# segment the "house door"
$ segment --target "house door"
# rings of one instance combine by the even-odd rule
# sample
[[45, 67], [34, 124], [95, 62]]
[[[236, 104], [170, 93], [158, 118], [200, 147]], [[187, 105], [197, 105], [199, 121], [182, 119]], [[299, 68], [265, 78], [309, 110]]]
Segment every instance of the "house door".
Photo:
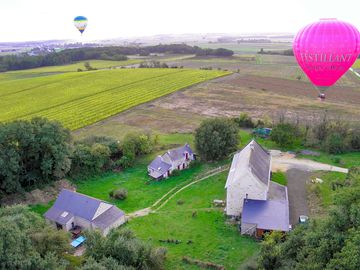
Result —
[[186, 167], [185, 163], [182, 163], [184, 164], [182, 165], [184, 170]]

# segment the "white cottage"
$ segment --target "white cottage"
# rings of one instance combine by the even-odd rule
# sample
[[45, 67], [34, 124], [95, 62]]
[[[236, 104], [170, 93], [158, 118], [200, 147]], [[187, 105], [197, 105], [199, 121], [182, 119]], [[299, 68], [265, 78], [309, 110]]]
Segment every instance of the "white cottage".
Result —
[[242, 212], [244, 199], [248, 199], [267, 200], [268, 196], [271, 174], [271, 154], [267, 151], [254, 140], [252, 140], [243, 150], [235, 154], [232, 163], [225, 187], [226, 189], [226, 213], [228, 216], [239, 217]]

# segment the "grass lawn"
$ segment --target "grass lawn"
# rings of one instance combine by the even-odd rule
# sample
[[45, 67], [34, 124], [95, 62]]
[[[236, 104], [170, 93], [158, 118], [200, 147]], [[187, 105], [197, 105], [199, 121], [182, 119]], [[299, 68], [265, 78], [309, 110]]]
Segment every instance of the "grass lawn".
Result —
[[[166, 269], [198, 269], [182, 262], [182, 257], [186, 256], [223, 265], [228, 269], [238, 269], [241, 264], [258, 250], [258, 246], [257, 242], [250, 238], [241, 236], [236, 226], [227, 224], [222, 209], [212, 207], [212, 199], [225, 199], [225, 191], [224, 187], [226, 179], [227, 171], [220, 174], [193, 185], [179, 193], [171, 200], [158, 212], [145, 217], [131, 220], [128, 224], [127, 227], [135, 231], [136, 235], [142, 239], [148, 241], [154, 245], [166, 247], [168, 251], [167, 258]], [[159, 240], [166, 240], [168, 239], [181, 240], [182, 242], [178, 245], [170, 243], [160, 243]], [[197, 212], [194, 217], [193, 212]], [[191, 240], [191, 244], [186, 243]]]
[[356, 152], [340, 154], [332, 155], [320, 152], [320, 156], [317, 157], [313, 156], [308, 156], [300, 155], [297, 157], [309, 159], [323, 163], [330, 164], [336, 166], [342, 167], [349, 168], [353, 166], [360, 166], [360, 152]]
[[52, 201], [47, 204], [41, 204], [31, 205], [29, 206], [30, 210], [37, 213], [42, 216], [52, 205], [54, 202]]
[[272, 178], [271, 180], [279, 184], [286, 186], [287, 184], [287, 178], [285, 173], [284, 172], [276, 171], [278, 172], [273, 172], [272, 174]]
[[[156, 155], [153, 155], [141, 158], [136, 162], [135, 166], [119, 173], [109, 173], [108, 175], [96, 177], [79, 181], [74, 181], [77, 187], [77, 191], [81, 193], [107, 201], [116, 205], [126, 212], [130, 212], [151, 206], [154, 203], [165, 194], [177, 185], [189, 182], [202, 173], [212, 168], [219, 166], [217, 163], [209, 164], [203, 164], [199, 163], [192, 167], [181, 172], [178, 176], [174, 176], [162, 181], [153, 181], [147, 174], [147, 166]], [[128, 191], [128, 197], [122, 201], [113, 199], [109, 197], [109, 192], [114, 189], [118, 189], [119, 188], [126, 188]]]
[[336, 182], [341, 183], [344, 181], [347, 175], [343, 173], [335, 172], [317, 172], [315, 176], [323, 180], [324, 182], [320, 184], [318, 183], [318, 195], [320, 197], [322, 205], [326, 211], [333, 203], [333, 197], [334, 191], [332, 188], [332, 183]]

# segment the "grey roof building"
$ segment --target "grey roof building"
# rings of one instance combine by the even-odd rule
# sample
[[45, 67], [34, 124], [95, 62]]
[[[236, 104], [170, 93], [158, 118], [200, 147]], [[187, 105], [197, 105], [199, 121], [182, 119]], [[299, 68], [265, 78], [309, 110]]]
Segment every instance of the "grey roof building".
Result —
[[241, 219], [241, 233], [246, 234], [255, 235], [259, 237], [266, 231], [276, 230], [285, 231], [289, 231], [289, 209], [287, 187], [271, 181], [271, 154], [253, 139], [250, 143], [234, 156], [225, 187], [226, 189], [226, 214], [237, 219]]
[[68, 231], [78, 226], [84, 229], [99, 229], [105, 236], [111, 228], [118, 227], [126, 221], [125, 213], [113, 205], [89, 196], [65, 189], [63, 189], [58, 196], [54, 204], [44, 215], [47, 220], [59, 229], [63, 229]]
[[250, 234], [259, 237], [265, 232], [270, 231], [282, 231], [284, 232], [289, 231], [289, 206], [287, 200], [259, 200], [245, 199], [244, 204], [241, 221], [241, 234]]
[[155, 158], [148, 166], [148, 174], [155, 179], [159, 179], [166, 178], [175, 170], [181, 170], [186, 168], [195, 157], [194, 153], [190, 147], [189, 144], [185, 144], [185, 145], [175, 149], [169, 150], [162, 155]]

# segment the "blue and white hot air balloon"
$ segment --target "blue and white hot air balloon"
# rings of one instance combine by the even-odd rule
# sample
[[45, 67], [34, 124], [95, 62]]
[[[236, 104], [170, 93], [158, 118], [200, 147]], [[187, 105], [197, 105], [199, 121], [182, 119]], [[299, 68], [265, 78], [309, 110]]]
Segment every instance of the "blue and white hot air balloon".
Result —
[[87, 26], [88, 20], [86, 17], [82, 16], [78, 16], [74, 19], [74, 23], [75, 27], [80, 31], [81, 35], [85, 30]]

